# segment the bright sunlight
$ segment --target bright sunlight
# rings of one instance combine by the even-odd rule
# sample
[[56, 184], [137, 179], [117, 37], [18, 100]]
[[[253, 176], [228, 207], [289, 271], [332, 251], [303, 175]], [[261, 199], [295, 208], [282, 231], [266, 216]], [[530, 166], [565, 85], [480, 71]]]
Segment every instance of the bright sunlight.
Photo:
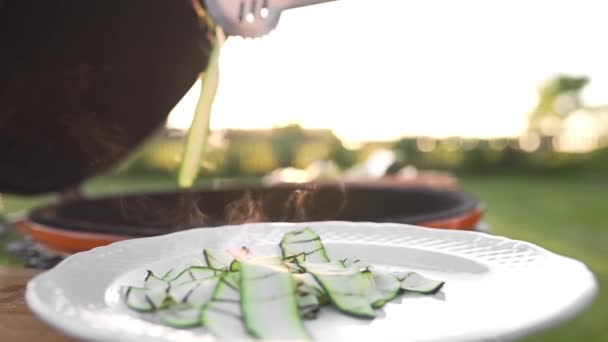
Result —
[[[608, 50], [602, 47], [605, 6], [602, 2], [560, 1], [456, 1], [343, 0], [284, 13], [276, 31], [261, 39], [248, 40], [232, 37], [225, 44], [221, 57], [221, 81], [211, 120], [212, 129], [239, 128], [243, 129], [266, 128], [295, 122], [307, 128], [329, 128], [347, 142], [394, 139], [402, 136], [423, 135], [438, 137], [456, 136], [485, 138], [518, 136], [525, 130], [526, 116], [536, 103], [536, 86], [555, 73], [585, 74], [594, 76], [582, 97], [589, 104], [608, 104], [608, 96], [599, 91], [608, 87], [608, 73], [604, 63], [608, 58]], [[189, 126], [200, 85], [196, 84], [172, 113], [168, 121], [168, 127], [185, 128]], [[540, 17], [544, 25], [537, 25]]]

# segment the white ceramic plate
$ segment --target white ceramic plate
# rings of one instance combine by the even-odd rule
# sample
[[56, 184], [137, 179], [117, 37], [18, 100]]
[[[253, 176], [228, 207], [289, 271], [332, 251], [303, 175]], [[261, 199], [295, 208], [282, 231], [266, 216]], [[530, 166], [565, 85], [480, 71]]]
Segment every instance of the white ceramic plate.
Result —
[[331, 258], [354, 257], [394, 270], [413, 270], [448, 283], [435, 296], [405, 295], [386, 305], [376, 320], [363, 320], [348, 317], [325, 307], [316, 320], [306, 321], [306, 325], [315, 339], [326, 341], [393, 340], [405, 341], [488, 340], [506, 340], [521, 337], [571, 318], [592, 302], [597, 290], [595, 278], [589, 270], [580, 262], [554, 254], [532, 244], [479, 233], [430, 229], [394, 224], [327, 222], [302, 224], [253, 224], [191, 230], [157, 237], [128, 240], [71, 256], [51, 270], [36, 277], [28, 284], [26, 298], [28, 305], [40, 318], [69, 335], [86, 340], [105, 341], [196, 341], [211, 339], [204, 328], [180, 330], [156, 324], [126, 308], [120, 299], [118, 290], [121, 285], [141, 285], [147, 269], [162, 274], [175, 266], [199, 260], [202, 249], [247, 246], [255, 253], [278, 254], [277, 244], [285, 232], [307, 226], [319, 233]]

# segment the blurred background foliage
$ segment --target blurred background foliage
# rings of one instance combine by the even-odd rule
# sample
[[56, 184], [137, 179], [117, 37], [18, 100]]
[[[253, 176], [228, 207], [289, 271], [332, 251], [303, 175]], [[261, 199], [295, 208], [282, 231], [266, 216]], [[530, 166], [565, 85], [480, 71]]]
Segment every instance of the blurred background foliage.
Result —
[[[197, 186], [205, 186], [216, 180], [236, 179], [240, 182], [251, 181], [258, 182], [261, 177], [279, 168], [292, 167], [303, 169], [320, 160], [332, 162], [338, 170], [343, 172], [354, 168], [379, 149], [391, 149], [397, 157], [392, 169], [413, 166], [418, 169], [446, 170], [456, 174], [463, 189], [481, 198], [487, 207], [486, 219], [491, 233], [532, 242], [554, 251], [583, 261], [593, 270], [602, 286], [608, 283], [608, 235], [606, 209], [608, 201], [608, 110], [607, 106], [589, 107], [580, 100], [579, 93], [589, 81], [588, 77], [557, 75], [538, 87], [538, 104], [530, 110], [527, 130], [518, 137], [483, 139], [462, 138], [404, 137], [395, 141], [365, 142], [354, 146], [346, 145], [330, 130], [312, 130], [293, 125], [263, 130], [230, 130], [213, 132], [200, 166], [201, 172]], [[184, 132], [165, 129], [150, 139], [115, 169], [82, 185], [86, 195], [102, 195], [112, 193], [177, 189], [176, 174], [181, 160]], [[570, 341], [578, 339], [589, 341], [608, 340], [605, 323], [608, 312], [608, 297], [601, 291], [593, 306], [571, 322], [527, 338], [526, 341]], [[3, 196], [4, 212], [15, 213], [55, 199], [54, 195], [33, 198]], [[0, 264], [18, 264], [0, 248]], [[572, 125], [573, 120], [586, 125]], [[16, 238], [8, 235], [4, 241]]]
[[[487, 140], [458, 138], [436, 139], [427, 137], [403, 138], [393, 142], [364, 143], [358, 148], [348, 150], [330, 130], [307, 130], [295, 125], [267, 130], [251, 131], [228, 131], [214, 134], [215, 142], [211, 143], [201, 164], [202, 177], [224, 177], [261, 176], [279, 167], [290, 167], [305, 168], [313, 162], [319, 160], [331, 160], [343, 171], [366, 159], [375, 149], [386, 148], [395, 151], [399, 162], [422, 169], [439, 169], [452, 171], [457, 174], [510, 173], [514, 172], [525, 173], [569, 172], [592, 176], [604, 176], [608, 171], [608, 148], [604, 146], [585, 153], [560, 151], [554, 148], [555, 137], [541, 136], [530, 151], [524, 139], [506, 138]], [[182, 136], [165, 132], [152, 140], [113, 172], [124, 174], [174, 174], [179, 166], [182, 148]]]
[[[608, 170], [608, 106], [589, 107], [582, 102], [579, 95], [581, 91], [589, 82], [589, 78], [584, 76], [556, 75], [538, 87], [538, 102], [528, 115], [528, 130], [519, 137], [481, 139], [450, 137], [438, 139], [430, 137], [406, 137], [390, 142], [365, 142], [349, 148], [330, 130], [315, 130], [305, 129], [295, 124], [264, 130], [230, 130], [213, 132], [206, 152], [200, 166], [202, 177], [259, 177], [277, 168], [292, 167], [303, 169], [317, 160], [329, 160], [334, 162], [340, 170], [345, 170], [364, 160], [375, 150], [381, 148], [391, 149], [396, 153], [399, 163], [423, 169], [439, 169], [451, 171], [458, 174], [511, 173], [578, 173], [589, 176], [604, 176]], [[183, 131], [164, 130], [143, 146], [113, 172], [123, 174], [174, 174], [182, 159]], [[585, 121], [594, 131], [579, 129], [569, 121]]]

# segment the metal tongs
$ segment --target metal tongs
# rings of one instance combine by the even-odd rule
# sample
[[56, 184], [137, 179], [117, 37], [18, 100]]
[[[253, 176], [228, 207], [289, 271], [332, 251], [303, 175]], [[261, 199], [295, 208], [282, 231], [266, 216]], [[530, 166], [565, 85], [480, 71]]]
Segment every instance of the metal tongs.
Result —
[[327, 2], [336, 0], [204, 0], [208, 12], [211, 16], [227, 35], [247, 37], [249, 38], [260, 37], [268, 33], [277, 26], [281, 12], [289, 9]]
[[211, 107], [218, 87], [219, 77], [219, 54], [225, 35], [238, 36], [249, 38], [260, 37], [268, 33], [277, 26], [281, 11], [336, 0], [203, 0], [207, 12], [216, 23], [215, 37], [207, 68], [200, 76], [202, 86], [193, 121], [187, 135], [185, 150], [178, 176], [178, 183], [180, 187], [191, 187], [199, 174], [201, 157], [204, 152], [209, 130], [209, 123], [211, 112]]

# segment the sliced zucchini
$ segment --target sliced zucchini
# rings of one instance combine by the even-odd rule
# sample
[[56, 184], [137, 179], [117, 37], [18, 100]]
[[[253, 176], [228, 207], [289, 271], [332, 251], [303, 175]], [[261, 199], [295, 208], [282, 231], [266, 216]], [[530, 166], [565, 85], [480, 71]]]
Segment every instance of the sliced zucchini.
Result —
[[149, 312], [158, 310], [167, 306], [167, 289], [159, 288], [141, 288], [129, 286], [130, 287], [123, 287], [122, 291], [126, 305], [134, 310], [142, 312]]
[[218, 282], [215, 289], [212, 300], [201, 309], [201, 323], [205, 326], [217, 337], [223, 339], [241, 339], [247, 335], [241, 312], [239, 283], [240, 281], [238, 272], [224, 273]]
[[376, 289], [381, 297], [381, 301], [376, 302], [371, 304], [373, 307], [378, 308], [384, 306], [388, 302], [394, 299], [399, 293], [401, 289], [401, 283], [396, 277], [391, 274], [375, 270], [374, 269], [373, 274]]
[[162, 322], [170, 326], [178, 328], [187, 328], [197, 326], [201, 324], [201, 308], [195, 307], [185, 304], [179, 304], [171, 307], [165, 310], [159, 311], [159, 316]]
[[353, 264], [361, 262], [360, 261], [359, 259], [347, 258], [343, 258], [338, 260], [345, 266], [343, 267], [351, 267]]
[[296, 281], [297, 293], [313, 293], [317, 298], [320, 304], [324, 305], [329, 303], [329, 299], [326, 292], [323, 288], [313, 276], [309, 273], [299, 273], [292, 275]]
[[199, 285], [192, 290], [183, 300], [186, 304], [187, 303], [192, 306], [199, 308], [211, 300], [214, 293], [214, 291], [220, 277], [216, 277], [198, 281]]
[[353, 267], [357, 267], [361, 270], [365, 270], [366, 269], [371, 268], [371, 265], [358, 259], [352, 258], [344, 258], [339, 260], [346, 268]]
[[169, 287], [169, 282], [158, 277], [154, 275], [153, 271], [148, 270], [147, 273], [146, 277], [144, 281], [144, 287], [149, 289], [160, 288], [165, 289]]
[[223, 301], [240, 301], [240, 272], [226, 272], [220, 280], [221, 284], [219, 284], [214, 295], [214, 299], [219, 299]]
[[257, 338], [264, 339], [299, 340], [309, 340], [310, 338], [301, 319], [295, 294], [296, 288], [295, 282], [288, 270], [281, 262], [280, 258], [261, 260], [254, 258], [246, 261], [241, 261], [240, 273], [241, 305], [246, 328], [250, 335]]
[[165, 274], [161, 279], [166, 281], [170, 281], [170, 280], [175, 278], [178, 274], [182, 272], [180, 269], [176, 268], [172, 268], [167, 272]]
[[319, 263], [307, 262], [300, 262], [299, 265], [307, 272], [315, 272], [330, 273], [343, 274], [348, 271], [359, 270], [358, 267], [345, 268], [341, 261], [332, 261], [330, 262], [323, 262]]
[[291, 273], [296, 274], [305, 273], [305, 270], [299, 264], [300, 262], [304, 262], [303, 258], [303, 254], [301, 259], [293, 258], [284, 259], [284, 264], [288, 269]]
[[214, 277], [187, 282], [174, 286], [169, 289], [169, 295], [175, 303], [186, 303], [199, 308], [211, 299], [214, 290], [220, 277], [215, 275]]
[[203, 254], [208, 267], [213, 269], [222, 271], [227, 270], [231, 267], [230, 266], [234, 259], [234, 256], [227, 252], [227, 251], [215, 249], [204, 249]]
[[192, 281], [173, 286], [169, 289], [169, 295], [174, 303], [185, 303], [188, 296], [192, 291], [199, 286], [198, 281]]
[[316, 294], [308, 292], [300, 292], [298, 291], [296, 296], [297, 302], [301, 317], [307, 319], [312, 319], [316, 318], [317, 314], [321, 307], [321, 304]]
[[240, 266], [239, 261], [235, 259], [231, 262], [229, 267], [229, 271], [234, 272], [238, 272], [240, 270]]
[[180, 273], [174, 278], [170, 280], [171, 286], [176, 286], [184, 283], [189, 282], [196, 280], [200, 280], [214, 277], [217, 273], [217, 271], [209, 267], [199, 266], [193, 266], [184, 270]]
[[302, 264], [308, 267], [309, 272], [324, 273], [327, 275], [334, 274], [338, 275], [346, 273], [355, 272], [361, 270], [362, 278], [354, 283], [360, 286], [359, 291], [362, 295], [365, 293], [372, 308], [379, 308], [397, 296], [400, 290], [400, 282], [395, 276], [377, 271], [372, 269], [370, 265], [355, 259], [342, 259], [337, 262], [317, 264], [305, 263]]
[[223, 271], [229, 270], [232, 271], [238, 271], [238, 259], [244, 259], [250, 257], [250, 251], [245, 246], [240, 248], [231, 250], [205, 249], [203, 252], [204, 258], [207, 264], [207, 266], [213, 269]]
[[370, 281], [358, 268], [354, 267], [349, 268], [339, 267], [339, 265], [317, 264], [304, 263], [302, 266], [313, 275], [328, 295], [332, 303], [342, 312], [355, 316], [365, 318], [374, 318], [376, 315], [370, 303]]
[[186, 269], [190, 268], [191, 267], [198, 267], [205, 266], [202, 260], [198, 258], [194, 259], [194, 258], [186, 262], [181, 263], [181, 265], [174, 267], [164, 274], [164, 276], [160, 279], [167, 281], [174, 279], [181, 273]]
[[329, 259], [319, 236], [309, 228], [298, 231], [293, 231], [285, 234], [279, 245], [281, 249], [283, 259], [292, 259], [294, 258], [299, 261], [314, 262], [329, 262]]
[[395, 275], [400, 282], [402, 290], [409, 292], [413, 292], [425, 294], [434, 294], [440, 290], [446, 282], [430, 279], [425, 277], [415, 272], [408, 272], [406, 273], [400, 273]]
[[296, 283], [296, 290], [297, 300], [301, 315], [304, 318], [314, 318], [321, 306], [330, 303], [329, 298], [321, 286], [310, 273], [301, 273], [292, 275]]
[[445, 283], [425, 277], [414, 272], [392, 274], [374, 269], [371, 265], [354, 258], [347, 258], [336, 261], [330, 261], [319, 236], [309, 228], [285, 234], [280, 243], [282, 257], [273, 256], [253, 257], [247, 248], [226, 251], [206, 248], [203, 252], [207, 266], [199, 266], [199, 261], [170, 270], [161, 278], [148, 270], [143, 287], [123, 287], [121, 292], [125, 302], [131, 309], [143, 312], [157, 311], [158, 318], [167, 325], [178, 328], [184, 328], [205, 325], [217, 338], [234, 340], [243, 339], [248, 335], [257, 339], [309, 340], [310, 336], [304, 326], [302, 318], [315, 318], [323, 305], [331, 303], [344, 313], [363, 318], [376, 318], [375, 309], [383, 306], [402, 292], [412, 292], [432, 294], [440, 290]]
[[382, 307], [385, 303], [384, 297], [377, 289], [373, 273], [368, 269], [367, 269], [363, 271], [362, 270], [361, 274], [363, 278], [361, 291], [367, 294], [368, 301], [373, 308], [378, 308]]
[[238, 302], [233, 302], [211, 301], [201, 309], [201, 323], [216, 337], [223, 340], [245, 340], [248, 334], [243, 323], [240, 305]]

